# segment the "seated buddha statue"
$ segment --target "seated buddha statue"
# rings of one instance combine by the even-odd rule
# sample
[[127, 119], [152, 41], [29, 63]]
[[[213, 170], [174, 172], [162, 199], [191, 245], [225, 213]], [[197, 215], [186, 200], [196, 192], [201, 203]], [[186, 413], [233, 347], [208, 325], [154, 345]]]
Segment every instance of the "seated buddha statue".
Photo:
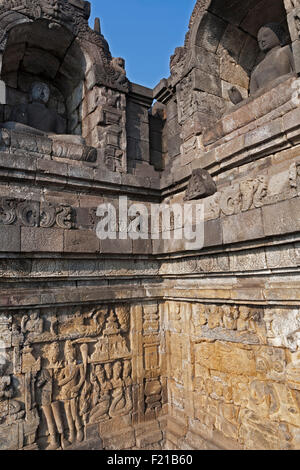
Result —
[[50, 96], [50, 91], [49, 87], [46, 83], [36, 82], [32, 85], [30, 97], [30, 103], [18, 105], [13, 108], [10, 117], [10, 121], [3, 123], [0, 127], [7, 129], [29, 134], [45, 136], [51, 138], [51, 140], [57, 140], [72, 144], [85, 145], [85, 141], [82, 137], [75, 135], [69, 135], [65, 134], [65, 125], [64, 121], [55, 110], [47, 107]]
[[[251, 75], [250, 86], [250, 96], [254, 96], [258, 95], [266, 88], [270, 88], [289, 76], [295, 71], [295, 67], [292, 53], [290, 48], [288, 45], [284, 46], [282, 45], [284, 41], [284, 31], [280, 24], [274, 23], [268, 23], [259, 30], [257, 38], [260, 50], [265, 54], [264, 59], [256, 66]], [[236, 87], [233, 87], [229, 92], [229, 97], [234, 104], [240, 103], [243, 99]]]

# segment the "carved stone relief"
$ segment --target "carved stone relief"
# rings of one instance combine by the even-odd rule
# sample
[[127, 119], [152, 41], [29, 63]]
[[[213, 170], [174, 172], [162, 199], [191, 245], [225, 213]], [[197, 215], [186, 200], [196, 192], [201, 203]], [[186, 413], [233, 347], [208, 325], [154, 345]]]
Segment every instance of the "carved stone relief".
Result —
[[87, 94], [85, 108], [83, 108], [83, 134], [89, 144], [101, 150], [102, 157], [105, 165], [111, 170], [121, 172], [126, 171], [126, 150], [127, 146], [126, 131], [126, 98], [125, 94], [103, 87], [94, 87], [94, 89]]
[[267, 192], [268, 188], [267, 183], [267, 178], [264, 176], [260, 176], [256, 178], [243, 181], [239, 184], [232, 184], [230, 188], [215, 194], [208, 203], [207, 208], [207, 218], [217, 218], [221, 215], [228, 216], [247, 211], [253, 208], [262, 207], [267, 201]]
[[13, 154], [17, 154], [33, 156], [46, 155], [56, 158], [62, 158], [72, 160], [91, 162], [95, 162], [97, 159], [97, 151], [95, 148], [73, 143], [64, 142], [58, 135], [56, 140], [52, 141], [48, 137], [32, 135], [12, 130], [2, 129], [0, 131], [0, 150], [6, 152]]
[[[0, 392], [0, 447], [17, 449], [22, 448], [38, 448], [57, 449], [77, 445], [85, 440], [91, 425], [114, 418], [127, 415], [132, 411], [132, 355], [129, 335], [130, 329], [130, 306], [122, 305], [114, 308], [93, 307], [73, 312], [69, 309], [46, 310], [48, 311], [35, 310], [14, 315], [13, 319], [5, 314], [0, 316], [0, 326], [1, 340], [6, 340], [5, 363], [1, 365]], [[152, 410], [158, 406], [152, 397], [154, 392], [150, 389], [147, 407]], [[19, 426], [18, 441], [14, 438], [15, 426]]]
[[17, 224], [22, 226], [33, 227], [38, 227], [49, 228], [55, 226], [64, 229], [71, 229], [74, 225], [74, 212], [71, 206], [65, 204], [55, 205], [48, 203], [42, 203], [34, 201], [5, 198], [0, 198], [0, 224], [7, 225]]
[[198, 169], [193, 171], [191, 178], [189, 182], [188, 186], [184, 200], [190, 200], [199, 199], [213, 195], [217, 190], [216, 185], [210, 175], [206, 170]]
[[226, 305], [213, 305], [193, 304], [192, 308], [192, 316], [193, 334], [196, 336], [237, 342], [238, 343], [251, 343], [249, 344], [264, 343], [266, 340], [266, 328], [263, 319], [263, 309], [244, 306]]
[[273, 204], [297, 196], [297, 190], [299, 183], [296, 176], [298, 167], [292, 164], [288, 172], [282, 173], [281, 183], [280, 187], [274, 187], [275, 181], [266, 175], [260, 175], [254, 178], [244, 180], [239, 183], [233, 183], [230, 187], [220, 191], [205, 201], [205, 214], [206, 218], [211, 219], [217, 218], [221, 216], [229, 216], [243, 212], [269, 204]]

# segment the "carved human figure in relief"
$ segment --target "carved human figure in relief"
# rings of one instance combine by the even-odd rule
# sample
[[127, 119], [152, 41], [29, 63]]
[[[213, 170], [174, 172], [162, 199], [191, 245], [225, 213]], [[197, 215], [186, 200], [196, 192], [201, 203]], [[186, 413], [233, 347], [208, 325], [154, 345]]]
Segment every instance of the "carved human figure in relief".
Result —
[[40, 392], [40, 404], [46, 419], [49, 435], [49, 444], [46, 450], [56, 450], [61, 446], [64, 450], [69, 444], [64, 435], [64, 427], [60, 409], [60, 402], [54, 399], [54, 382], [59, 370], [62, 366], [62, 362], [59, 359], [59, 345], [57, 342], [53, 342], [46, 350], [46, 356], [49, 362], [49, 369], [42, 369], [39, 374], [37, 381], [37, 386]]
[[[112, 368], [113, 372], [113, 376], [111, 382], [113, 387], [112, 398], [112, 402], [110, 407], [109, 412], [110, 417], [114, 417], [118, 416], [125, 415], [130, 411], [132, 407], [131, 392], [131, 386], [126, 387], [124, 381], [121, 377], [123, 368], [121, 361], [116, 361]], [[131, 369], [128, 368], [128, 365], [126, 365], [125, 372], [126, 375], [130, 373]], [[124, 378], [128, 380], [128, 376]], [[124, 376], [124, 370], [123, 372], [123, 378]]]
[[[256, 67], [252, 73], [250, 83], [250, 96], [255, 94], [260, 90], [269, 86], [276, 85], [277, 80], [294, 72], [295, 68], [293, 57], [290, 47], [288, 45], [282, 46], [284, 39], [284, 31], [280, 24], [270, 23], [264, 26], [259, 30], [257, 38], [260, 50], [266, 54], [264, 58]], [[229, 92], [229, 97], [234, 104], [237, 104], [243, 100], [242, 96], [235, 86]]]
[[21, 405], [17, 400], [12, 399], [15, 394], [11, 375], [6, 375], [6, 371], [8, 364], [4, 362], [4, 364], [0, 363], [0, 424], [8, 423], [8, 421], [14, 422], [23, 417], [25, 412], [21, 409]]
[[86, 372], [84, 364], [77, 364], [75, 354], [75, 350], [70, 340], [66, 341], [64, 352], [65, 352], [66, 365], [62, 371], [58, 379], [58, 386], [61, 387], [60, 394], [60, 399], [64, 402], [64, 406], [68, 424], [69, 432], [69, 440], [72, 444], [77, 438], [77, 441], [82, 441], [84, 436], [83, 435], [82, 424], [80, 420], [78, 406], [78, 399], [81, 387], [84, 384]]
[[36, 310], [31, 313], [31, 314], [23, 316], [21, 322], [21, 333], [23, 333], [26, 337], [25, 345], [26, 344], [27, 344], [39, 337], [43, 332], [43, 319], [39, 317], [39, 312], [40, 311]]
[[127, 388], [128, 387], [132, 385], [132, 380], [131, 376], [132, 372], [132, 368], [131, 361], [129, 360], [125, 360], [124, 363], [123, 372], [123, 376], [124, 384]]
[[90, 414], [90, 423], [94, 423], [105, 420], [109, 418], [108, 413], [110, 405], [111, 398], [110, 393], [112, 389], [112, 386], [109, 380], [106, 379], [105, 375], [105, 371], [102, 365], [97, 365], [95, 369], [91, 375], [91, 382], [93, 386], [92, 406], [93, 406], [92, 410]]
[[224, 327], [229, 330], [235, 330], [237, 329], [237, 325], [238, 311], [234, 306], [226, 305], [223, 306], [223, 311], [224, 315], [223, 317]]
[[69, 135], [65, 134], [65, 125], [64, 121], [54, 109], [48, 108], [47, 104], [48, 104], [50, 97], [50, 88], [46, 83], [40, 82], [34, 82], [31, 89], [30, 103], [16, 106], [13, 109], [10, 117], [10, 121], [4, 123], [1, 127], [8, 129], [26, 133], [28, 134], [49, 136], [53, 140], [62, 140], [67, 143], [74, 144], [84, 145], [85, 141], [82, 137], [75, 135]]

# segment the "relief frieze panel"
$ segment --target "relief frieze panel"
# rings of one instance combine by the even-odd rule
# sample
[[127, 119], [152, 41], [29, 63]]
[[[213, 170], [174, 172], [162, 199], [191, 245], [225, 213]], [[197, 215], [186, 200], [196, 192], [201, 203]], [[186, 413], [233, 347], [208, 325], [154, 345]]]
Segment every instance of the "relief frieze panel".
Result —
[[159, 263], [154, 261], [120, 260], [116, 261], [107, 259], [96, 260], [86, 259], [70, 259], [58, 260], [60, 259], [27, 259], [21, 260], [2, 258], [0, 260], [0, 277], [5, 277], [20, 278], [24, 277], [37, 278], [47, 277], [58, 278], [66, 276], [70, 278], [84, 277], [115, 276], [121, 276], [132, 275], [137, 276], [146, 275], [153, 276], [158, 275]]
[[269, 269], [279, 270], [283, 268], [296, 268], [299, 264], [299, 252], [298, 243], [291, 243], [286, 245], [270, 246], [263, 248], [257, 248], [250, 250], [242, 250], [229, 253], [223, 253], [210, 255], [206, 255], [179, 260], [162, 261], [159, 272], [162, 275], [188, 275], [216, 273], [222, 273], [223, 275], [235, 273], [236, 275], [250, 271], [259, 271]]
[[297, 196], [299, 191], [299, 165], [293, 163], [287, 171], [277, 176], [260, 175], [254, 178], [243, 180], [238, 183], [232, 183], [229, 188], [222, 189], [204, 201], [205, 209], [205, 219], [213, 219], [221, 217], [234, 215], [267, 205], [274, 204]]
[[[300, 406], [299, 383], [299, 309], [228, 304], [173, 302], [168, 301], [164, 306], [165, 314], [166, 345], [169, 372], [168, 379], [169, 405], [172, 409], [171, 416], [175, 417], [178, 409], [179, 417], [183, 413], [194, 418], [192, 433], [201, 431], [201, 437], [213, 435], [216, 431], [242, 448], [255, 448], [290, 449], [297, 448], [297, 431], [299, 427]], [[184, 370], [179, 368], [179, 364], [184, 364]], [[176, 326], [179, 319], [181, 330]], [[177, 425], [179, 434], [180, 425], [178, 420]], [[188, 350], [184, 349], [188, 343]]]
[[[130, 415], [133, 406], [132, 387], [133, 383], [132, 378], [133, 359], [130, 335], [130, 306], [122, 305], [113, 307], [86, 307], [75, 311], [71, 308], [49, 309], [44, 310], [36, 309], [24, 312], [13, 312], [13, 316], [2, 312], [0, 319], [1, 356], [0, 393], [0, 449], [56, 449], [79, 445], [84, 442], [89, 434], [91, 427], [117, 417]], [[155, 410], [158, 406], [159, 387], [155, 383], [147, 386], [145, 394], [145, 410]]]
[[[289, 379], [289, 370], [298, 370], [299, 360], [295, 358], [288, 366], [287, 355], [285, 349], [266, 346], [255, 346], [227, 344], [220, 342], [204, 342], [192, 343], [194, 367], [193, 382], [193, 387], [195, 394], [195, 404], [196, 416], [209, 430], [215, 427], [228, 437], [234, 437], [236, 441], [243, 443], [245, 438], [245, 432], [249, 433], [250, 429], [245, 423], [245, 416], [251, 417], [257, 429], [257, 434], [260, 436], [264, 425], [264, 434], [267, 441], [272, 438], [274, 425], [284, 421], [287, 434], [299, 424], [300, 406], [298, 389]], [[283, 439], [278, 448], [292, 440], [291, 434], [288, 439]], [[252, 447], [249, 441], [250, 436], [246, 436], [247, 446]]]
[[247, 344], [267, 344], [274, 347], [283, 347], [295, 353], [300, 345], [300, 317], [299, 308], [270, 308], [263, 306], [257, 306], [222, 304], [211, 304], [193, 303], [191, 317], [191, 334], [196, 337]]
[[[161, 369], [158, 303], [145, 304], [144, 309], [126, 304], [73, 307], [66, 307], [20, 310], [0, 313], [0, 449], [39, 449], [43, 450], [70, 449], [84, 449], [88, 442], [100, 449], [103, 441], [108, 448], [110, 439], [121, 439], [124, 433], [128, 434], [134, 446], [134, 425], [158, 419], [166, 399], [164, 381], [161, 377]], [[137, 324], [141, 327], [133, 326], [131, 316], [134, 311], [138, 312]], [[153, 433], [160, 441], [162, 437], [159, 428]], [[139, 347], [142, 354], [138, 354]]]
[[71, 229], [74, 225], [74, 211], [71, 206], [65, 204], [55, 205], [48, 203], [33, 201], [4, 198], [0, 198], [0, 225], [11, 225], [15, 224], [28, 227], [38, 227], [49, 228], [55, 226], [64, 229]]

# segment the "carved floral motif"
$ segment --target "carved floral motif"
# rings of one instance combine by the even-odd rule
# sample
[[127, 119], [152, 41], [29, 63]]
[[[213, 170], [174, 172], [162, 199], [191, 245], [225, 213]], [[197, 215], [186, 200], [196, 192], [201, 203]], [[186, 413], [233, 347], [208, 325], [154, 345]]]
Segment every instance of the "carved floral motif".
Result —
[[72, 207], [68, 205], [62, 204], [55, 206], [49, 203], [41, 203], [34, 201], [23, 201], [15, 199], [0, 198], [0, 224], [9, 225], [16, 223], [24, 226], [49, 228], [55, 226], [55, 225], [63, 229], [71, 229], [73, 226], [73, 221], [74, 215]]

